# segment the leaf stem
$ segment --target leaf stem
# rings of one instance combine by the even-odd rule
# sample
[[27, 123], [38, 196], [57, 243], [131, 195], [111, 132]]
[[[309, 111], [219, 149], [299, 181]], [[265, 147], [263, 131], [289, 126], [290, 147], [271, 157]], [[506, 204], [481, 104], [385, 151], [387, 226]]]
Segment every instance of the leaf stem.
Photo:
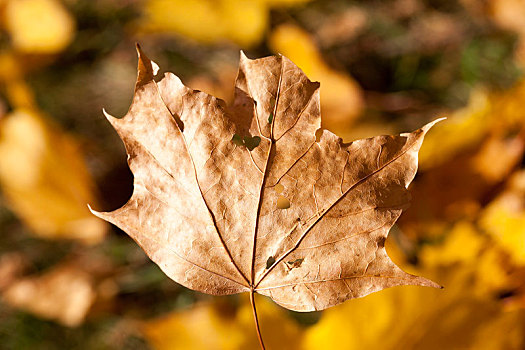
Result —
[[254, 291], [253, 288], [250, 292], [250, 301], [253, 314], [258, 338], [260, 344], [261, 350], [265, 350], [265, 348], [264, 344], [260, 330], [258, 318], [255, 304], [254, 295]]

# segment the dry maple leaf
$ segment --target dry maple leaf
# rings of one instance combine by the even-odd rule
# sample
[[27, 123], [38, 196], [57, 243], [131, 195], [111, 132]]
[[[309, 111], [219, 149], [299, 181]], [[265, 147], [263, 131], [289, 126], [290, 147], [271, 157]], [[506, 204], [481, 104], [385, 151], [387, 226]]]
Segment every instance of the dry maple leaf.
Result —
[[320, 127], [319, 84], [310, 81], [301, 70], [285, 57], [275, 56], [252, 60], [241, 55], [233, 106], [226, 106], [222, 100], [184, 86], [178, 77], [168, 72], [158, 84], [153, 78], [159, 67], [147, 58], [138, 47], [139, 57], [138, 74], [132, 106], [124, 118], [118, 119], [105, 114], [124, 142], [128, 155], [128, 163], [134, 175], [134, 194], [124, 206], [112, 212], [94, 214], [120, 227], [134, 239], [170, 278], [187, 287], [208, 294], [221, 295], [250, 292], [255, 317], [254, 292], [269, 296], [280, 305], [295, 311], [322, 310], [347, 300], [397, 285], [439, 286], [432, 281], [405, 273], [390, 260], [384, 248], [384, 243], [389, 230], [409, 202], [408, 186], [417, 171], [417, 154], [425, 134], [435, 122], [413, 132], [394, 136], [380, 136], [347, 144], [331, 132], [323, 130], [317, 142], [315, 133]]

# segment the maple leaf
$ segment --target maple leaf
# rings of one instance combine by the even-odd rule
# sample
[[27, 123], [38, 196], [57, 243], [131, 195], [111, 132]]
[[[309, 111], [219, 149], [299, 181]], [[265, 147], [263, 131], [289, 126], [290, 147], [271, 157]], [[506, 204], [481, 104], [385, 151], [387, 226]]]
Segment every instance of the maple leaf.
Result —
[[187, 287], [208, 294], [221, 295], [250, 292], [255, 317], [254, 292], [269, 296], [280, 305], [295, 311], [321, 310], [344, 301], [397, 285], [417, 285], [439, 287], [436, 283], [404, 272], [391, 261], [383, 247], [389, 230], [409, 202], [408, 186], [417, 171], [417, 154], [425, 134], [435, 122], [413, 132], [394, 136], [379, 136], [346, 144], [330, 131], [323, 130], [317, 142], [315, 133], [320, 127], [319, 84], [308, 80], [305, 74], [283, 55], [251, 60], [241, 54], [233, 106], [227, 106], [222, 100], [184, 86], [176, 75], [168, 72], [158, 84], [154, 79], [158, 68], [137, 46], [139, 55], [138, 76], [132, 105], [124, 118], [118, 119], [105, 114], [124, 142], [128, 155], [128, 163], [134, 175], [134, 193], [126, 204], [113, 212], [93, 213], [123, 229], [136, 241], [170, 278]]

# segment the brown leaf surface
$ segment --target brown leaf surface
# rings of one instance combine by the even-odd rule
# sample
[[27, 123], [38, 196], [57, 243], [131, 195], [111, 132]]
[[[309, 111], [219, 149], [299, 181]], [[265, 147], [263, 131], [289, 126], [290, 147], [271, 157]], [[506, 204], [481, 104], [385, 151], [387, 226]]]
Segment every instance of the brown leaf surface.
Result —
[[409, 202], [407, 187], [417, 171], [417, 154], [425, 134], [434, 123], [413, 132], [394, 136], [380, 136], [345, 144], [335, 135], [324, 129], [316, 142], [316, 130], [320, 128], [319, 84], [312, 82], [286, 57], [276, 56], [253, 60], [241, 56], [233, 106], [202, 92], [189, 89], [173, 74], [167, 73], [158, 84], [153, 79], [158, 67], [139, 50], [139, 71], [133, 102], [126, 116], [122, 120], [106, 115], [126, 145], [129, 165], [135, 177], [133, 195], [123, 207], [112, 212], [93, 213], [125, 230], [147, 253], [169, 277], [188, 288], [215, 295], [231, 294], [253, 290], [267, 296], [286, 308], [299, 311], [321, 310], [344, 301], [397, 285], [440, 286], [426, 279], [405, 273], [390, 260], [383, 247], [389, 230]]

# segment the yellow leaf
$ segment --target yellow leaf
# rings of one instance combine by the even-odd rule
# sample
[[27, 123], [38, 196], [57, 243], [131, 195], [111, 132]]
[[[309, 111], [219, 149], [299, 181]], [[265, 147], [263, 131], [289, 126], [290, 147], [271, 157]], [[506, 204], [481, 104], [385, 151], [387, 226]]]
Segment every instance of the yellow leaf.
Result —
[[448, 234], [443, 244], [437, 246], [433, 245], [424, 246], [420, 254], [423, 262], [426, 266], [431, 266], [448, 265], [460, 262], [465, 263], [474, 263], [485, 243], [484, 239], [477, 231], [472, 223], [465, 221], [456, 224]]
[[264, 3], [260, 1], [242, 1], [222, 0], [213, 2], [202, 0], [193, 1], [175, 0], [148, 0], [145, 5], [143, 21], [141, 25], [142, 29], [149, 32], [173, 32], [204, 43], [213, 43], [225, 39], [229, 39], [243, 46], [248, 46], [254, 44], [261, 38], [266, 27], [267, 13]]
[[[512, 349], [520, 349], [524, 347], [523, 336], [523, 331], [524, 317], [523, 312], [509, 311], [507, 312], [503, 312], [497, 317], [492, 320], [487, 320], [480, 326], [472, 343], [471, 349], [484, 349], [489, 350]], [[516, 325], [522, 325], [520, 327]]]
[[488, 184], [495, 184], [505, 179], [520, 162], [523, 156], [524, 146], [524, 139], [520, 134], [513, 136], [508, 133], [513, 128], [508, 128], [504, 132], [499, 135], [492, 134], [477, 151], [477, 154], [473, 157], [471, 165], [476, 172], [485, 179]]
[[[247, 298], [241, 298], [243, 304], [236, 312], [233, 306], [216, 303], [211, 303], [196, 305], [190, 309], [169, 314], [161, 318], [146, 322], [143, 328], [146, 338], [155, 349], [160, 350], [182, 349], [195, 350], [219, 349], [226, 350], [257, 349], [259, 345], [257, 341], [251, 307]], [[277, 306], [264, 297], [256, 296], [257, 309], [265, 344], [268, 349], [298, 349], [301, 333], [299, 327]]]
[[35, 234], [47, 238], [66, 238], [77, 239], [87, 243], [96, 243], [104, 237], [107, 226], [104, 222], [92, 216], [87, 207], [87, 203], [97, 202], [93, 190], [93, 182], [83, 161], [80, 149], [74, 140], [54, 126], [49, 125], [37, 112], [20, 109], [7, 116], [0, 124], [0, 187], [11, 208], [32, 230]]
[[456, 224], [447, 235], [443, 243], [425, 248], [419, 252], [418, 259], [425, 268], [424, 273], [445, 286], [443, 291], [426, 288], [405, 287], [388, 289], [364, 298], [354, 300], [324, 311], [320, 321], [304, 333], [303, 346], [305, 350], [324, 348], [343, 349], [521, 349], [525, 344], [522, 331], [525, 324], [525, 311], [516, 309], [510, 311], [505, 303], [493, 297], [511, 285], [500, 250], [470, 222], [463, 221]]
[[285, 6], [292, 6], [305, 3], [310, 1], [312, 0], [264, 0], [264, 2], [270, 6], [274, 7]]
[[514, 261], [520, 264], [525, 264], [525, 190], [525, 171], [518, 171], [509, 181], [509, 188], [502, 194], [488, 205], [482, 214], [480, 220], [480, 224], [512, 257]]
[[510, 89], [500, 92], [494, 93], [490, 95], [491, 113], [490, 117], [492, 122], [491, 124], [498, 129], [508, 130], [509, 126], [522, 126], [525, 122], [525, 110], [522, 108], [525, 97], [525, 79], [521, 79]]
[[[285, 348], [289, 350], [299, 349], [300, 341], [302, 335], [302, 331], [294, 321], [286, 314], [286, 310], [271, 302], [270, 299], [256, 294], [255, 298], [262, 336], [268, 349], [276, 349]], [[259, 345], [257, 338], [251, 306], [247, 295], [242, 295], [240, 299], [242, 300], [242, 305], [237, 313], [236, 320], [243, 330], [244, 336], [242, 345], [239, 349], [257, 349]]]
[[23, 70], [18, 58], [11, 51], [0, 53], [0, 79], [5, 85], [5, 92], [10, 105], [15, 108], [33, 108], [35, 105], [33, 92], [26, 83], [23, 78]]
[[487, 93], [481, 90], [474, 90], [471, 95], [468, 105], [449, 116], [446, 122], [436, 127], [436, 131], [422, 147], [419, 156], [419, 160], [421, 169], [426, 169], [440, 165], [468, 147], [474, 145], [480, 141], [489, 129], [488, 116], [490, 105]]
[[419, 254], [421, 263], [427, 268], [435, 269], [450, 266], [470, 271], [472, 275], [471, 287], [480, 295], [501, 291], [508, 287], [509, 283], [509, 278], [501, 249], [498, 249], [488, 237], [480, 232], [474, 223], [467, 221], [460, 221], [452, 227], [441, 244], [427, 245], [422, 248]]
[[512, 276], [510, 276], [506, 270], [506, 265], [503, 260], [504, 260], [503, 255], [500, 249], [496, 249], [492, 244], [491, 247], [482, 253], [475, 263], [476, 273], [476, 285], [478, 290], [482, 293], [490, 292], [491, 293], [505, 291], [512, 282]]
[[39, 53], [50, 54], [58, 52], [65, 48], [69, 44], [73, 37], [75, 24], [73, 18], [60, 2], [56, 0], [11, 0], [7, 2], [5, 10], [5, 18], [6, 28], [11, 36], [14, 47], [21, 52], [30, 53]]
[[173, 0], [150, 0], [146, 4], [143, 29], [147, 31], [172, 32], [206, 43], [212, 43], [224, 39], [229, 39], [243, 46], [257, 42], [262, 35], [266, 26], [267, 14], [264, 4], [259, 1], [247, 1], [237, 2], [229, 0], [223, 0], [212, 2], [201, 0], [195, 1]]
[[[388, 289], [381, 292], [373, 294], [361, 299], [355, 299], [351, 301], [324, 311], [321, 320], [315, 325], [309, 328], [306, 332], [303, 341], [303, 347], [305, 350], [316, 349], [336, 349], [340, 350], [351, 349], [369, 349], [373, 343], [380, 345], [379, 337], [382, 332], [387, 332], [391, 325], [392, 321], [395, 316], [395, 310], [392, 304], [392, 290]], [[404, 293], [411, 294], [412, 287], [403, 288]]]
[[298, 27], [290, 25], [281, 25], [272, 32], [269, 39], [269, 46], [274, 52], [283, 54], [289, 58], [310, 77], [313, 81], [319, 81], [323, 88], [321, 95], [321, 108], [323, 112], [323, 123], [327, 128], [338, 130], [338, 134], [342, 134], [340, 128], [348, 127], [353, 119], [359, 116], [362, 110], [364, 102], [361, 89], [354, 79], [348, 75], [330, 68], [323, 60], [313, 40], [308, 33]]
[[312, 0], [219, 0], [215, 1], [201, 0], [188, 1], [180, 0], [148, 0], [145, 4], [143, 18], [139, 26], [141, 30], [148, 32], [161, 32], [176, 33], [203, 43], [214, 43], [224, 40], [229, 40], [243, 47], [250, 47], [258, 43], [263, 37], [268, 25], [270, 8], [284, 6], [292, 6], [310, 1]]
[[143, 328], [147, 339], [153, 347], [158, 350], [185, 349], [191, 350], [194, 349], [221, 349], [228, 350], [239, 349], [241, 344], [243, 335], [240, 329], [236, 327], [234, 319], [221, 315], [220, 311], [208, 304], [201, 304], [185, 311], [177, 312], [173, 313], [161, 318], [147, 322]]
[[[392, 288], [369, 296], [365, 298], [353, 300], [325, 311], [317, 324], [307, 330], [303, 339], [304, 350], [325, 349], [349, 350], [354, 349], [406, 349], [521, 349], [525, 344], [522, 332], [524, 325], [524, 310], [506, 311], [501, 303], [486, 297], [480, 297], [470, 293], [472, 273], [467, 270], [448, 270], [439, 272], [441, 278], [434, 276], [435, 279], [443, 281], [446, 287], [443, 291], [433, 289], [412, 287]], [[493, 336], [489, 341], [484, 341], [490, 336], [484, 332], [490, 331]]]
[[[442, 123], [436, 127], [436, 131], [428, 139], [422, 147], [420, 154], [420, 168], [426, 169], [440, 165], [451, 159], [459, 154], [475, 147], [489, 134], [503, 134], [516, 128], [521, 128], [525, 123], [525, 112], [522, 106], [522, 102], [525, 98], [525, 80], [520, 80], [513, 88], [500, 92], [488, 92], [478, 89], [472, 92], [467, 106], [452, 113], [446, 123]], [[487, 172], [488, 177], [494, 175]], [[492, 152], [486, 148], [485, 152]]]

